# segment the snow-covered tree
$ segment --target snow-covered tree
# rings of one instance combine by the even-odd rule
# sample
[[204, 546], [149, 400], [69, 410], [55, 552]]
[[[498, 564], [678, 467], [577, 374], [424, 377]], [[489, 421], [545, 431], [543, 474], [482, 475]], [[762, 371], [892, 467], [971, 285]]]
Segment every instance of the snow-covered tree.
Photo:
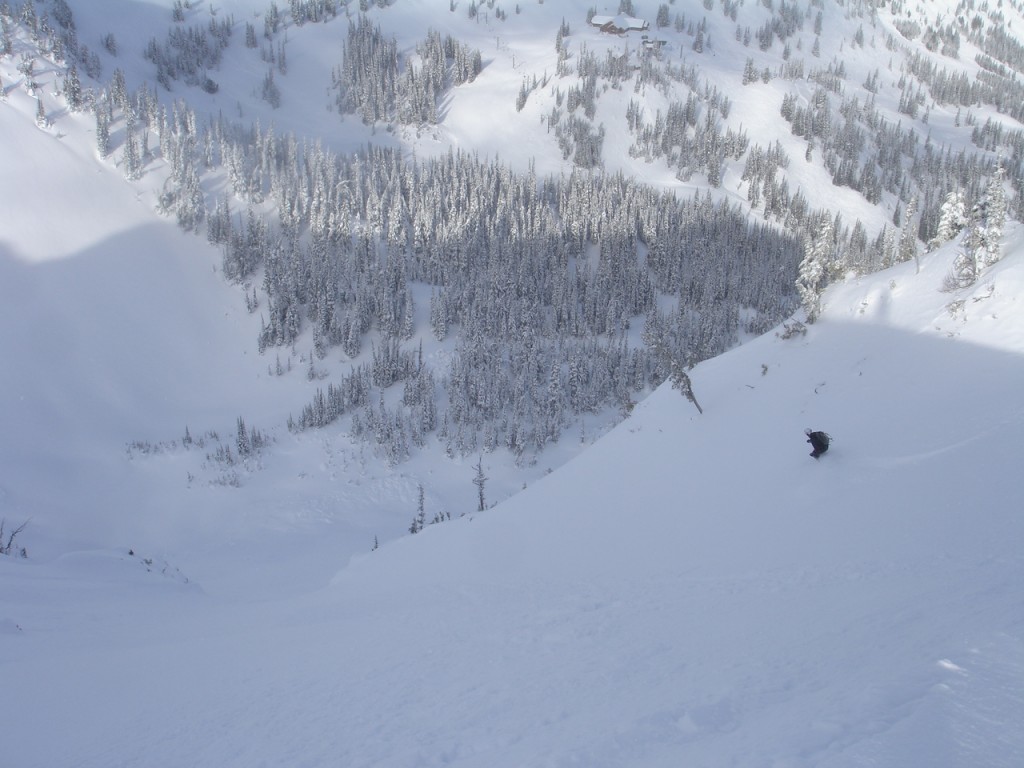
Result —
[[273, 109], [278, 109], [281, 104], [281, 92], [274, 79], [273, 69], [269, 69], [262, 83], [261, 96]]
[[696, 398], [693, 390], [691, 378], [682, 365], [677, 359], [673, 358], [671, 362], [671, 371], [670, 378], [674, 389], [680, 390], [684, 397], [694, 405], [700, 414], [703, 414], [703, 410]]
[[64, 78], [63, 91], [66, 100], [71, 111], [76, 112], [82, 108], [83, 96], [81, 84], [77, 68], [72, 64], [69, 68]]
[[918, 272], [920, 268], [917, 243], [917, 231], [918, 223], [916, 218], [918, 203], [918, 198], [915, 196], [908, 202], [904, 217], [898, 245], [898, 260], [903, 263], [914, 259]]
[[979, 269], [977, 255], [981, 248], [980, 232], [977, 228], [971, 227], [955, 257], [951, 272], [947, 279], [947, 289], [962, 288], [972, 285], [977, 280]]
[[964, 228], [968, 222], [966, 203], [963, 190], [958, 189], [948, 192], [940, 209], [940, 215], [935, 237], [929, 244], [929, 249], [933, 249], [946, 242], [953, 240]]
[[1004, 186], [1005, 170], [1001, 162], [987, 183], [985, 195], [985, 217], [983, 267], [996, 263], [1001, 257], [1001, 241], [1007, 215], [1007, 200]]
[[238, 416], [236, 426], [236, 447], [238, 455], [243, 458], [249, 455], [252, 449], [252, 446], [249, 433], [243, 418]]
[[822, 216], [815, 231], [806, 233], [804, 241], [804, 257], [800, 265], [796, 284], [796, 288], [806, 314], [808, 323], [814, 323], [821, 311], [821, 295], [825, 287], [827, 274], [834, 247], [833, 241], [834, 233], [832, 218], [827, 215]]
[[110, 151], [110, 114], [108, 105], [104, 102], [100, 102], [95, 105], [95, 132], [98, 154], [103, 158], [107, 157]]
[[478, 511], [483, 511], [486, 509], [485, 494], [485, 487], [486, 483], [489, 478], [485, 475], [482, 463], [482, 457], [480, 457], [475, 468], [476, 471], [473, 482], [477, 488], [478, 494]]
[[126, 179], [131, 180], [137, 180], [141, 175], [142, 164], [138, 142], [134, 132], [126, 129], [123, 148], [122, 163], [122, 170]]
[[41, 96], [37, 96], [36, 101], [36, 124], [41, 128], [45, 128], [49, 127], [49, 119], [47, 116]]

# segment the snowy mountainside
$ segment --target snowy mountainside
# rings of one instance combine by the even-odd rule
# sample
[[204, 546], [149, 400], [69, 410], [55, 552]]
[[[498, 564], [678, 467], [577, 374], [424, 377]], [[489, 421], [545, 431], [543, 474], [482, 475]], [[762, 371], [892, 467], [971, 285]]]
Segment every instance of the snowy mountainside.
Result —
[[[84, 4], [50, 0], [5, 6], [5, 95], [52, 137], [93, 150], [134, 184], [139, 197], [219, 247], [221, 273], [243, 290], [269, 374], [287, 377], [288, 405], [255, 425], [262, 454], [267, 431], [342, 432], [392, 466], [438, 448], [461, 459], [507, 449], [518, 465], [534, 464], [566, 435], [597, 433], [664, 379], [673, 365], [689, 365], [770, 328], [798, 306], [795, 278], [803, 252], [822, 249], [829, 280], [852, 270], [861, 274], [909, 257], [920, 241], [937, 243], [942, 204], [956, 190], [972, 210], [982, 210], [999, 161], [1020, 209], [1018, 131], [1011, 97], [1019, 50], [997, 31], [1021, 21], [1016, 7], [969, 13], [951, 2], [932, 20], [920, 4], [823, 3], [818, 6], [672, 3], [592, 9], [579, 4], [519, 4], [512, 14], [500, 4], [366, 4], [297, 0], [284, 7], [258, 0], [234, 0], [207, 8], [191, 2]], [[613, 34], [587, 22], [592, 13], [614, 11], [632, 14], [645, 29]], [[143, 451], [179, 438], [180, 427], [138, 436]], [[242, 483], [222, 448], [216, 482]], [[974, 90], [948, 86], [950, 71], [965, 76]], [[878, 50], [891, 58], [880, 75]]]
[[[1024, 750], [1024, 627], [1018, 489], [1024, 344], [1022, 229], [1011, 221], [973, 285], [948, 291], [949, 277], [978, 226], [926, 253], [945, 193], [961, 188], [979, 208], [1000, 155], [1019, 219], [1019, 122], [998, 90], [941, 96], [943, 67], [1013, 90], [1014, 46], [966, 30], [1021, 27], [1020, 4], [888, 3], [667, 3], [669, 26], [656, 26], [660, 3], [631, 3], [687, 86], [659, 87], [657, 71], [618, 71], [616, 55], [641, 62], [639, 34], [606, 35], [586, 26], [587, 3], [368, 3], [368, 17], [411, 63], [431, 27], [482, 53], [478, 78], [444, 91], [436, 124], [340, 117], [332, 80], [357, 3], [281, 2], [282, 28], [263, 38], [270, 0], [201, 3], [72, 0], [82, 85], [111, 110], [70, 109], [65, 82], [72, 57], [56, 58], [46, 33], [33, 40], [26, 7], [59, 26], [60, 1], [0, 4], [12, 51], [0, 56], [0, 133], [5, 151], [0, 184], [0, 549], [23, 521], [12, 552], [0, 554], [0, 728], [0, 765], [24, 766], [525, 765], [952, 766], [1013, 765]], [[357, 355], [330, 343], [323, 358], [308, 314], [291, 343], [258, 347], [269, 307], [266, 260], [236, 284], [225, 281], [228, 248], [209, 242], [218, 202], [229, 199], [233, 226], [269, 221], [271, 256], [278, 257], [286, 176], [269, 160], [276, 149], [287, 166], [290, 132], [300, 148], [323, 146], [361, 184], [366, 208], [348, 210], [357, 227], [401, 208], [394, 191], [413, 181], [392, 168], [443, 168], [450, 149], [482, 161], [451, 166], [466, 179], [493, 176], [495, 195], [547, 187], [578, 229], [616, 222], [576, 252], [558, 252], [582, 286], [614, 284], [626, 242], [652, 264], [666, 238], [621, 236], [658, 205], [669, 220], [693, 191], [736, 207], [714, 247], [678, 248], [683, 272], [715, 249], [711, 282], [670, 274], [648, 299], [689, 343], [751, 341], [688, 369], [703, 415], [673, 389], [642, 338], [653, 313], [611, 317], [611, 330], [574, 359], [648, 354], [650, 379], [573, 422], [540, 451], [516, 456], [506, 447], [462, 453], [433, 438], [396, 463], [347, 416], [318, 429], [289, 430], [304, 405], [384, 348], [376, 315]], [[788, 231], [781, 182], [864, 236], [836, 239], [819, 321], [795, 332], [793, 280], [810, 226]], [[833, 126], [846, 97], [876, 104], [848, 125], [900, 125], [902, 139], [877, 127], [857, 153], [859, 176], [838, 174], [844, 144], [829, 133], [796, 136], [779, 109], [789, 92], [805, 110], [824, 92]], [[169, 76], [164, 89], [148, 41], [163, 51], [173, 29], [205, 28], [232, 19], [231, 41], [196, 83]], [[758, 312], [718, 300], [689, 313], [674, 308], [724, 289], [735, 262], [781, 254], [780, 271], [750, 269], [782, 298], [760, 317], [764, 336], [740, 324]], [[692, 92], [717, 130], [687, 123], [685, 136], [718, 153], [727, 131], [748, 133], [746, 155], [724, 157], [716, 187], [704, 152], [655, 131], [656, 115]], [[445, 372], [466, 348], [431, 331], [433, 283], [407, 279], [414, 333], [400, 348]], [[194, 234], [174, 226], [179, 174], [198, 170], [205, 207]], [[359, 418], [410, 411], [402, 383], [376, 388]], [[790, 8], [805, 14], [801, 32], [760, 49], [757, 38]], [[836, 441], [819, 463], [807, 457], [803, 428], [824, 428]], [[167, 130], [114, 94], [115, 69]], [[558, 399], [561, 369], [534, 361], [544, 398]], [[595, 56], [594, 118], [587, 115], [584, 48]], [[789, 162], [750, 163], [753, 147], [777, 143]], [[371, 170], [346, 154], [370, 144], [389, 165]], [[587, 142], [603, 130], [599, 169], [580, 170]], [[370, 268], [344, 297], [381, 297]], [[298, 264], [311, 255], [312, 217], [289, 255]], [[892, 224], [917, 191], [919, 227]], [[339, 17], [298, 24], [295, 15], [334, 5]], [[560, 76], [556, 38], [564, 18], [568, 73]], [[618, 172], [667, 192], [665, 198], [615, 181]], [[229, 147], [237, 156], [209, 169], [199, 157]], [[199, 136], [192, 166], [175, 164], [189, 136]], [[267, 153], [256, 163], [243, 139], [250, 128]], [[536, 338], [525, 323], [497, 349]], [[907, 230], [921, 262], [894, 247]], [[490, 260], [494, 290], [511, 277]], [[924, 148], [949, 145], [946, 167]], [[840, 94], [827, 69], [846, 67]], [[642, 279], [614, 298], [644, 295]], [[741, 84], [748, 57], [758, 81]], [[572, 341], [548, 338], [552, 356]], [[801, 58], [804, 76], [783, 75]], [[106, 158], [96, 141], [109, 128]]]
[[[1017, 396], [1024, 369], [1021, 231], [1008, 233], [1009, 254], [974, 287], [951, 293], [940, 290], [955, 253], [948, 247], [921, 261], [835, 286], [827, 292], [822, 317], [801, 336], [766, 335], [691, 370], [703, 415], [667, 384], [639, 404], [628, 419], [572, 461], [493, 509], [433, 527], [355, 558], [319, 589], [270, 600], [262, 589], [232, 596], [215, 577], [197, 587], [145, 552], [79, 553], [48, 562], [0, 558], [6, 592], [1, 637], [8, 690], [0, 717], [18, 736], [4, 747], [10, 765], [248, 765], [254, 762], [368, 766], [669, 765], [805, 766], [1012, 765], [1023, 746], [1024, 620], [1018, 594], [1024, 567], [1018, 545], [1024, 532], [1013, 468], [1024, 420]], [[304, 577], [224, 541], [215, 554], [224, 565], [254, 576], [264, 568], [297, 586]], [[311, 553], [292, 532], [266, 531], [249, 537], [273, 542], [293, 564]], [[807, 457], [803, 427], [825, 428], [836, 440], [819, 462]]]

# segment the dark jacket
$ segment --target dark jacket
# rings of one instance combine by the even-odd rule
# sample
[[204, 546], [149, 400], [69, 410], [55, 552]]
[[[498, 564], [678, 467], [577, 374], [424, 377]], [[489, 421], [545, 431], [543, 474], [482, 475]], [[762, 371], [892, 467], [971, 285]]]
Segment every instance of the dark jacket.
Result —
[[811, 444], [813, 449], [810, 456], [817, 458], [828, 450], [830, 438], [827, 433], [820, 431], [811, 431], [807, 433], [808, 438], [807, 442]]

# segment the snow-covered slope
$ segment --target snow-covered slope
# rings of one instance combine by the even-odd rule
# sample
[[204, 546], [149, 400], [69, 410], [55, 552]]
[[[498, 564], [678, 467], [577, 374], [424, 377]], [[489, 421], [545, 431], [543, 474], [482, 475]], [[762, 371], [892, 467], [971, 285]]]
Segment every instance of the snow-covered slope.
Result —
[[[526, 468], [499, 454], [481, 456], [491, 509], [475, 514], [474, 462], [422, 454], [392, 469], [337, 432], [290, 434], [284, 422], [315, 386], [301, 371], [275, 376], [273, 354], [255, 350], [259, 320], [220, 275], [220, 252], [154, 214], [161, 162], [135, 183], [95, 154], [92, 118], [62, 111], [54, 72], [38, 73], [52, 124], [38, 129], [11, 57], [2, 60], [7, 101], [0, 105], [0, 513], [5, 537], [26, 520], [11, 556], [0, 556], [0, 765], [22, 768], [65, 766], [638, 766], [1015, 766], [1024, 752], [1024, 557], [1017, 471], [1024, 425], [1019, 386], [1024, 379], [1024, 231], [1008, 227], [1003, 257], [969, 290], [942, 292], [957, 244], [884, 272], [836, 284], [827, 292], [822, 319], [791, 339], [772, 332], [690, 371], [703, 415], [667, 384], [637, 405], [630, 417], [584, 452], [570, 434]], [[551, 168], [563, 162], [551, 143], [514, 130], [514, 96], [525, 75], [555, 62], [552, 28], [563, 15], [563, 3], [529, 4], [504, 27], [410, 0], [403, 11], [404, 46], [440, 13], [470, 39], [494, 41], [488, 79], [453, 94], [444, 124], [421, 135], [373, 136], [424, 156], [458, 146]], [[308, 25], [290, 52], [286, 108], [274, 112], [251, 91], [262, 75], [238, 44], [219, 73], [221, 101], [188, 91], [198, 110], [236, 109], [240, 119], [273, 119], [280, 130], [319, 132], [337, 149], [364, 143], [372, 129], [325, 112], [320, 78], [338, 60], [339, 25]], [[91, 44], [109, 30], [123, 44], [116, 60], [136, 85], [145, 69], [132, 30], [166, 28], [170, 4], [104, 0], [104, 14], [81, 14], [77, 33]], [[793, 178], [851, 215], [887, 219], [848, 190], [833, 191], [819, 165], [794, 163]], [[274, 442], [262, 457], [228, 466], [215, 453], [231, 443], [239, 416]], [[734, 121], [785, 137], [766, 87], [736, 100]], [[621, 169], [679, 189], [670, 172], [621, 152]], [[404, 537], [425, 484], [427, 520], [445, 510], [455, 518]], [[818, 463], [808, 457], [803, 428], [826, 429], [836, 442]], [[722, 51], [735, 26], [717, 8], [708, 18]], [[521, 115], [537, 123], [554, 96], [538, 90]], [[248, 19], [264, 0], [227, 0], [216, 7]], [[948, 130], [953, 114], [936, 109], [931, 126]], [[844, 10], [826, 3], [828, 35]], [[629, 94], [609, 93], [601, 104], [625, 107]], [[931, 6], [905, 3], [901, 15]]]
[[[2, 643], [6, 764], [20, 766], [197, 765], [519, 766], [524, 765], [951, 766], [1012, 765], [1024, 749], [1024, 621], [1018, 589], [1024, 575], [1017, 461], [1024, 418], [1018, 395], [1024, 375], [1024, 323], [1019, 304], [1024, 272], [1018, 229], [1010, 252], [973, 290], [941, 293], [953, 249], [928, 256], [917, 275], [909, 264], [831, 289], [822, 320], [794, 339], [770, 334], [693, 369], [691, 378], [704, 415], [667, 385], [636, 407], [631, 417], [580, 457], [492, 510], [439, 525], [357, 558], [317, 591], [273, 601], [254, 588], [242, 597], [198, 588], [171, 564], [122, 549], [66, 555], [53, 561], [0, 559], [4, 590]], [[290, 566], [310, 556], [293, 530], [248, 533]], [[222, 565], [255, 576], [277, 562], [260, 563], [223, 541]], [[834, 436], [833, 448], [817, 463], [808, 457], [801, 431], [810, 425]]]

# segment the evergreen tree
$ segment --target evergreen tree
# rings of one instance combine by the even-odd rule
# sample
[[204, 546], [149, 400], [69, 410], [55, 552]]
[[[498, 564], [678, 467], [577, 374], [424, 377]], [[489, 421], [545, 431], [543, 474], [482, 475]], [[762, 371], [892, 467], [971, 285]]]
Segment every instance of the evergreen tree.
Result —
[[137, 180], [141, 175], [141, 162], [138, 142], [134, 133], [126, 128], [122, 159], [122, 170], [126, 179], [131, 180]]
[[692, 45], [692, 49], [697, 53], [703, 53], [705, 43], [704, 38], [704, 30], [703, 26], [698, 27], [695, 39]]
[[98, 152], [101, 158], [106, 158], [110, 151], [110, 132], [109, 125], [110, 121], [108, 105], [104, 102], [100, 102], [95, 105], [95, 133]]
[[63, 90], [65, 98], [71, 111], [76, 112], [82, 108], [83, 100], [82, 88], [77, 69], [73, 63], [69, 68], [65, 76]]
[[703, 410], [695, 396], [692, 385], [692, 381], [687, 372], [683, 366], [676, 357], [672, 357], [671, 361], [671, 371], [670, 378], [674, 389], [678, 389], [688, 401], [690, 401], [697, 409], [699, 414], [703, 414]]
[[238, 455], [243, 458], [249, 456], [252, 450], [252, 444], [248, 430], [242, 417], [239, 415], [236, 425], [236, 447]]
[[796, 288], [806, 314], [808, 323], [814, 323], [821, 311], [821, 295], [825, 287], [829, 264], [833, 250], [833, 225], [831, 217], [826, 215], [822, 217], [816, 229], [812, 232], [808, 231], [804, 241], [804, 257], [800, 265], [796, 284]]
[[417, 522], [420, 529], [422, 529], [424, 525], [426, 516], [425, 511], [425, 493], [423, 485], [420, 483], [417, 490]]
[[269, 69], [262, 83], [261, 97], [274, 109], [278, 109], [281, 105], [281, 92], [274, 79], [274, 73], [273, 69]]
[[985, 265], [988, 257], [987, 246], [986, 216], [984, 201], [974, 204], [970, 213], [965, 235], [953, 264], [952, 271], [947, 280], [947, 288], [963, 288], [974, 284]]
[[112, 76], [110, 91], [112, 105], [118, 109], [125, 110], [129, 110], [129, 100], [126, 80], [123, 70], [116, 68]]
[[661, 3], [658, 8], [656, 18], [656, 26], [659, 28], [667, 28], [670, 24], [670, 10], [668, 5], [664, 3]]
[[46, 114], [41, 96], [37, 96], [36, 101], [36, 124], [41, 128], [45, 128], [49, 127], [49, 120]]
[[953, 190], [947, 194], [940, 210], [940, 216], [935, 237], [928, 245], [932, 249], [952, 240], [963, 230], [968, 221], [965, 198], [963, 190]]
[[1007, 213], [1007, 203], [1004, 185], [1005, 170], [1001, 161], [988, 182], [985, 193], [985, 220], [983, 265], [987, 266], [995, 263], [1001, 259], [1001, 241]]
[[916, 231], [919, 223], [915, 219], [918, 203], [918, 199], [915, 195], [908, 204], [904, 216], [904, 221], [900, 236], [898, 248], [898, 260], [904, 262], [914, 259], [919, 272], [920, 266], [918, 255], [917, 238]]

